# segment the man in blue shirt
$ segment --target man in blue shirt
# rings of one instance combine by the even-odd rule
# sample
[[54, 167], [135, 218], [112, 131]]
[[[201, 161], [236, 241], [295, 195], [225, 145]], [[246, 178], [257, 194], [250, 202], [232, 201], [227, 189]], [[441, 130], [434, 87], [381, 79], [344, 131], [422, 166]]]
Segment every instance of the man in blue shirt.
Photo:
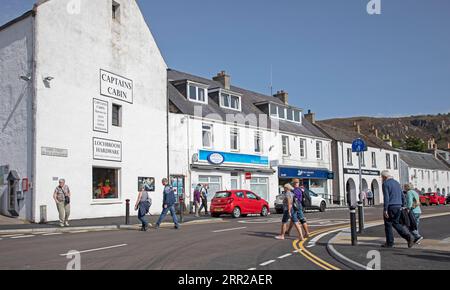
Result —
[[[304, 188], [304, 186], [300, 187], [300, 180], [298, 179], [294, 179], [293, 182], [293, 188], [294, 186], [293, 194], [295, 195], [296, 199], [298, 202], [298, 206], [299, 210], [295, 213], [297, 213], [297, 218], [300, 222], [302, 226], [305, 233], [305, 238], [309, 238], [309, 230], [308, 225], [306, 219], [304, 215], [302, 203]], [[286, 234], [289, 235], [291, 230], [294, 225], [293, 221], [291, 219], [291, 222], [287, 231]]]
[[382, 247], [391, 248], [394, 246], [394, 237], [392, 227], [394, 227], [398, 234], [408, 242], [408, 247], [411, 248], [414, 243], [413, 239], [408, 229], [404, 225], [400, 224], [401, 213], [401, 209], [404, 204], [404, 200], [405, 200], [401, 186], [392, 176], [389, 171], [382, 171], [382, 177], [383, 183], [382, 187], [384, 199], [384, 220], [386, 239], [386, 243]]
[[161, 223], [164, 220], [169, 210], [171, 214], [175, 225], [175, 229], [179, 229], [179, 225], [175, 209], [175, 205], [176, 201], [175, 194], [172, 188], [169, 184], [169, 182], [167, 178], [163, 178], [162, 183], [164, 187], [163, 194], [163, 210], [155, 226], [156, 229], [158, 229]]

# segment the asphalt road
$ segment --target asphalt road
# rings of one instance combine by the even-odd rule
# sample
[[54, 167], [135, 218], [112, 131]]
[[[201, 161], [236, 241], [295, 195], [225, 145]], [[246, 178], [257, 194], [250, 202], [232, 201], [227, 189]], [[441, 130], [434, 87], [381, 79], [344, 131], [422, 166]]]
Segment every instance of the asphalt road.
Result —
[[[226, 217], [224, 222], [181, 226], [180, 230], [169, 228], [151, 229], [147, 232], [124, 230], [93, 232], [76, 232], [52, 235], [44, 234], [0, 236], [0, 269], [65, 269], [70, 259], [66, 256], [69, 251], [80, 251], [81, 265], [82, 270], [99, 269], [144, 269], [215, 270], [247, 270], [251, 269], [266, 270], [272, 269], [277, 270], [285, 269], [294, 270], [321, 270], [333, 266], [340, 269], [351, 269], [330, 254], [320, 239], [315, 247], [307, 248], [309, 241], [305, 241], [302, 250], [298, 253], [299, 244], [293, 236], [284, 241], [275, 240], [274, 236], [279, 233], [281, 216], [272, 214], [269, 218], [249, 217], [236, 220]], [[323, 213], [316, 212], [306, 214], [313, 233], [348, 226], [348, 210], [337, 210]], [[444, 239], [450, 235], [450, 216], [436, 218], [441, 226], [435, 227], [432, 218], [423, 222], [423, 232], [429, 239]], [[367, 223], [380, 219], [381, 211], [380, 207], [365, 210]], [[402, 266], [395, 249], [383, 259], [385, 264], [393, 263]], [[450, 212], [450, 206], [425, 208], [425, 214]], [[427, 254], [418, 248], [405, 255], [416, 255], [424, 264], [427, 260]], [[448, 252], [441, 255], [441, 267], [450, 268]], [[339, 250], [345, 252], [345, 245]], [[325, 240], [333, 235], [324, 236]], [[429, 261], [436, 261], [436, 256]]]

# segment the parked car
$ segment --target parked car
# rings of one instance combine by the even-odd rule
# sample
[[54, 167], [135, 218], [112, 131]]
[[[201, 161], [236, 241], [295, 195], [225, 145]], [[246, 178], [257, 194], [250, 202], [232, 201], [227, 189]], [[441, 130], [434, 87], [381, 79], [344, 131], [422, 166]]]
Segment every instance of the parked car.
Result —
[[426, 206], [430, 206], [430, 200], [429, 196], [428, 196], [424, 193], [419, 193], [419, 197], [421, 205]]
[[262, 216], [267, 216], [270, 210], [268, 202], [263, 199], [256, 194], [250, 191], [246, 190], [231, 190], [229, 191], [223, 191], [217, 192], [211, 202], [210, 210], [211, 216], [216, 217], [225, 214], [231, 214], [233, 218], [237, 218], [251, 214], [259, 214]]
[[434, 192], [430, 193], [426, 193], [426, 194], [429, 198], [431, 206], [432, 205], [442, 205], [446, 203], [446, 201], [445, 197], [438, 194]]
[[[309, 209], [317, 209], [321, 212], [325, 212], [327, 207], [327, 203], [325, 199], [320, 196], [312, 191], [307, 189], [305, 189], [305, 199], [304, 210]], [[275, 205], [275, 209], [277, 213], [282, 213], [283, 211], [283, 198], [284, 200], [283, 194], [279, 194], [276, 198], [274, 205]]]

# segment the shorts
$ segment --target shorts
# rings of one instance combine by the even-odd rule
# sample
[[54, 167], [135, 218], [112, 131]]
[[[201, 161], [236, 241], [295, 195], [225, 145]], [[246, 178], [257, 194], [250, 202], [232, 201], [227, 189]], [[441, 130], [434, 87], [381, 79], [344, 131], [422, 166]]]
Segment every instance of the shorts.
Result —
[[283, 213], [282, 222], [283, 224], [287, 224], [289, 221], [290, 220], [294, 223], [298, 223], [299, 221], [298, 216], [298, 212], [296, 210], [292, 209], [291, 215], [289, 215], [289, 211], [285, 210]]
[[306, 224], [307, 222], [305, 217], [304, 214], [302, 206], [300, 206], [300, 208], [297, 212], [297, 216], [298, 222], [299, 220], [301, 224]]

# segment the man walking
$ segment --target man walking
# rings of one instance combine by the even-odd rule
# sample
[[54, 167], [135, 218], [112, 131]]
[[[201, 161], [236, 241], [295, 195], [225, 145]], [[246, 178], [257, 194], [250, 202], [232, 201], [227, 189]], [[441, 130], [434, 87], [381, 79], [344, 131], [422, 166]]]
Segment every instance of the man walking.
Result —
[[208, 200], [207, 202], [208, 195], [208, 191], [207, 186], [206, 184], [202, 186], [200, 190], [201, 196], [201, 201], [202, 203], [200, 207], [199, 212], [199, 214], [204, 207], [205, 213], [205, 215], [208, 215]]
[[395, 180], [393, 178], [389, 171], [386, 170], [382, 172], [382, 177], [383, 183], [382, 187], [384, 199], [384, 221], [386, 238], [386, 242], [382, 247], [388, 248], [392, 248], [394, 245], [394, 237], [392, 228], [394, 227], [398, 234], [408, 242], [408, 247], [411, 248], [414, 243], [413, 239], [411, 235], [404, 225], [400, 225], [401, 212], [401, 208], [404, 203], [404, 197], [401, 185]]
[[175, 229], [179, 229], [179, 225], [175, 209], [175, 205], [176, 201], [175, 194], [172, 188], [169, 184], [169, 182], [167, 178], [163, 178], [162, 183], [164, 187], [163, 194], [163, 210], [155, 226], [156, 230], [157, 229], [159, 228], [161, 223], [164, 219], [169, 211], [171, 213], [174, 224]]
[[194, 191], [194, 201], [195, 217], [199, 217], [199, 210], [201, 202], [201, 184], [198, 184]]
[[71, 193], [69, 187], [65, 184], [65, 180], [64, 179], [60, 179], [59, 181], [59, 185], [56, 187], [53, 195], [53, 199], [55, 200], [58, 212], [59, 212], [59, 222], [61, 227], [65, 227], [64, 226], [68, 227], [69, 226], [68, 219], [69, 221], [70, 209], [70, 201]]
[[368, 206], [373, 206], [373, 193], [369, 188], [369, 191], [367, 193]]

